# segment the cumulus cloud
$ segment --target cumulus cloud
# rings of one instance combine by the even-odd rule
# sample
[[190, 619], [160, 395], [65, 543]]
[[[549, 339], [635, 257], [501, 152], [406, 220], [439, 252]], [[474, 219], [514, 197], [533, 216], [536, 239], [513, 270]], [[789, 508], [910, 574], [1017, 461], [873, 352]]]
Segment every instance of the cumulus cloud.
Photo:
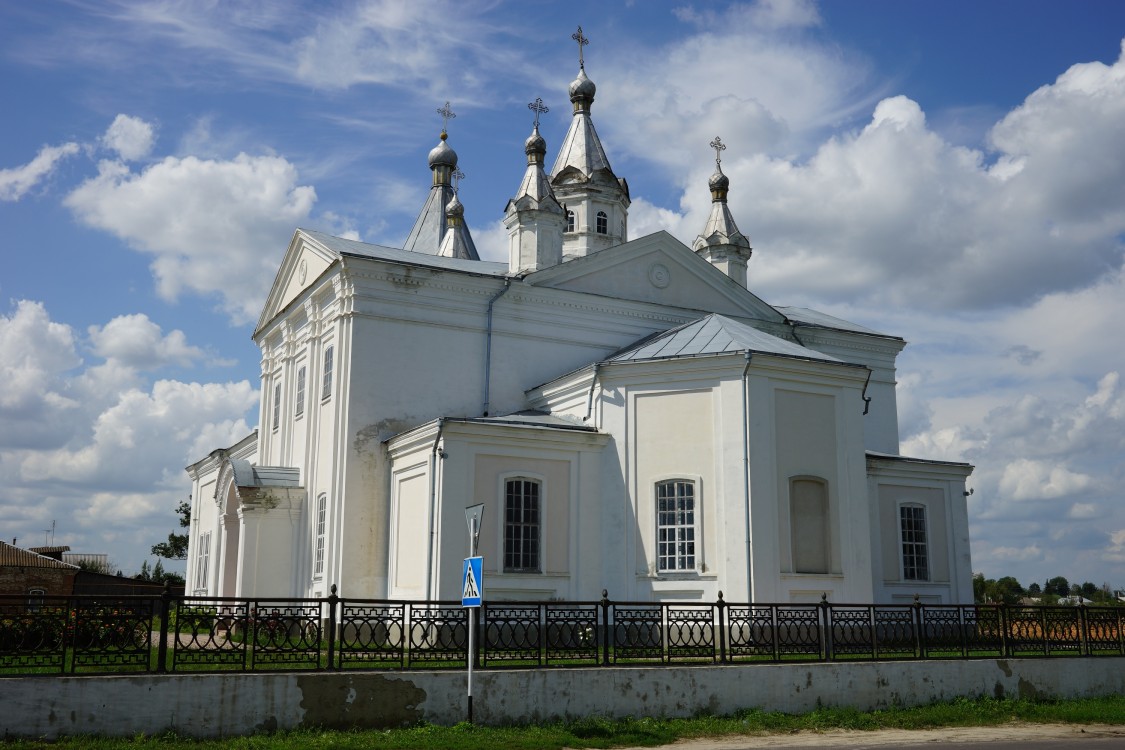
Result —
[[[787, 142], [768, 122], [784, 123], [786, 132], [811, 132], [831, 104], [840, 76], [856, 79], [846, 65], [833, 70], [825, 52], [785, 69], [817, 81], [809, 88], [754, 73], [765, 65], [744, 49], [714, 56], [756, 86], [753, 99], [760, 112], [741, 111], [735, 119], [758, 133], [776, 133], [763, 141], [744, 136], [737, 122], [710, 121], [704, 112], [710, 86], [703, 50], [722, 39], [699, 33], [669, 54], [667, 84], [646, 79], [664, 75], [660, 64], [631, 73], [646, 78], [627, 89], [663, 92], [622, 108], [629, 129], [640, 133], [622, 142], [639, 156], [668, 163], [689, 176], [677, 212], [637, 210], [646, 230], [660, 225], [688, 243], [703, 225], [710, 201], [704, 183], [711, 168], [700, 148], [713, 127], [730, 144], [722, 165], [731, 180], [730, 205], [741, 230], [750, 236], [756, 251], [750, 269], [758, 293], [776, 302], [860, 303], [883, 306], [924, 307], [932, 311], [997, 309], [1028, 304], [1054, 292], [1082, 290], [1119, 266], [1125, 250], [1125, 204], [1120, 199], [1120, 185], [1125, 184], [1125, 144], [1118, 135], [1125, 116], [1125, 60], [1073, 66], [996, 123], [990, 134], [991, 152], [953, 145], [929, 127], [921, 104], [901, 95], [879, 100], [864, 127], [827, 138], [805, 159], [778, 152]], [[716, 76], [716, 90], [731, 92], [746, 86]], [[793, 91], [803, 92], [789, 105], [780, 100]], [[676, 143], [697, 144], [690, 155]], [[701, 49], [684, 60], [692, 43]], [[694, 88], [683, 76], [699, 76]], [[671, 147], [651, 148], [651, 143], [672, 143]]]
[[59, 161], [68, 156], [78, 153], [80, 149], [78, 143], [69, 142], [59, 146], [43, 146], [34, 159], [28, 163], [19, 167], [0, 169], [0, 201], [17, 201], [44, 179], [52, 173]]
[[0, 448], [58, 445], [71, 433], [70, 418], [79, 408], [79, 402], [68, 386], [67, 374], [83, 363], [77, 352], [74, 332], [69, 326], [51, 321], [43, 305], [37, 302], [19, 301], [11, 315], [0, 315], [0, 379], [5, 384], [0, 390], [0, 422], [5, 426], [0, 432]]
[[[59, 482], [86, 486], [138, 491], [173, 476], [180, 484], [179, 469], [199, 456], [188, 456], [187, 448], [194, 444], [201, 427], [229, 420], [232, 414], [244, 414], [256, 405], [257, 391], [246, 381], [225, 384], [211, 383], [206, 384], [161, 380], [154, 383], [149, 390], [132, 389], [122, 392], [115, 403], [94, 418], [91, 437], [75, 447], [29, 454], [20, 463], [21, 478], [28, 482]], [[247, 424], [241, 421], [232, 425], [222, 444], [229, 445], [249, 432]]]
[[[251, 432], [247, 420], [257, 405], [258, 391], [248, 382], [204, 383], [146, 379], [143, 370], [164, 364], [195, 362], [203, 354], [178, 331], [166, 334], [145, 315], [118, 316], [104, 325], [91, 327], [85, 341], [70, 326], [53, 320], [42, 303], [21, 300], [8, 315], [0, 316], [0, 377], [6, 383], [0, 397], [0, 523], [14, 535], [26, 536], [54, 519], [71, 519], [96, 532], [100, 544], [127, 544], [129, 555], [163, 537], [186, 484], [182, 468], [219, 445], [231, 445]], [[114, 551], [90, 548], [83, 534], [71, 529], [56, 541], [84, 545], [86, 551]], [[136, 569], [141, 560], [131, 558], [115, 560], [127, 569]], [[78, 353], [88, 349], [92, 356], [86, 361]]]
[[128, 367], [145, 370], [150, 370], [169, 364], [185, 366], [201, 359], [205, 354], [201, 349], [187, 344], [185, 333], [175, 329], [164, 336], [160, 327], [143, 314], [134, 314], [116, 317], [104, 326], [90, 326], [88, 332], [95, 354], [108, 360], [114, 360]]
[[245, 323], [256, 318], [275, 271], [279, 256], [294, 228], [305, 222], [317, 197], [313, 187], [299, 185], [296, 167], [280, 156], [251, 156], [243, 153], [230, 160], [168, 157], [135, 173], [121, 162], [101, 161], [97, 175], [78, 186], [66, 199], [66, 205], [87, 225], [111, 232], [153, 258], [151, 267], [161, 296], [173, 301], [185, 290], [219, 297], [222, 307], [238, 322]]
[[149, 154], [153, 146], [155, 135], [154, 127], [142, 119], [122, 114], [118, 114], [101, 139], [102, 144], [107, 148], [114, 151], [124, 160], [133, 161], [143, 158]]

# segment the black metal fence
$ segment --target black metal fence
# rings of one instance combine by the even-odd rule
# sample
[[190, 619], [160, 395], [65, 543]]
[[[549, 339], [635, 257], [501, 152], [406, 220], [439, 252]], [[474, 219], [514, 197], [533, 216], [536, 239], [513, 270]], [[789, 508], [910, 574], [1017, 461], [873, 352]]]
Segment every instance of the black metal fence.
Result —
[[608, 600], [577, 602], [487, 602], [479, 609], [465, 609], [455, 602], [356, 600], [337, 597], [335, 589], [324, 599], [250, 599], [150, 596], [0, 597], [0, 676], [137, 672], [175, 673], [229, 671], [386, 669], [453, 669], [467, 667], [470, 617], [478, 627], [476, 666], [483, 668], [592, 667], [602, 665], [743, 664], [808, 661], [980, 658], [1125, 655], [1125, 607], [904, 604], [900, 605], [727, 603], [721, 596], [715, 603], [616, 602]]

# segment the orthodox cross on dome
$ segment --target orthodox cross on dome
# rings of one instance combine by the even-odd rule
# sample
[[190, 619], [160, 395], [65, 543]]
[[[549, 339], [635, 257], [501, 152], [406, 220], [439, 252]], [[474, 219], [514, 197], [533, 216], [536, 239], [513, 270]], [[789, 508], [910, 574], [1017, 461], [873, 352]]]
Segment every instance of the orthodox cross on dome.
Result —
[[535, 112], [534, 127], [538, 128], [540, 114], [549, 112], [549, 108], [545, 105], [539, 96], [535, 101], [527, 105], [529, 109]]
[[582, 27], [578, 26], [577, 32], [570, 37], [578, 43], [578, 47], [580, 68], [584, 70], [584, 63], [582, 47], [589, 44], [589, 39], [584, 36], [582, 31]]
[[720, 137], [716, 135], [715, 139], [710, 142], [710, 147], [716, 151], [716, 165], [719, 166], [721, 162], [721, 152], [726, 150], [727, 146], [723, 144]]
[[436, 110], [437, 113], [442, 116], [443, 123], [442, 126], [442, 134], [446, 133], [447, 124], [450, 119], [454, 119], [456, 115], [451, 109], [449, 101], [446, 101], [443, 107]]
[[455, 194], [458, 192], [460, 180], [464, 179], [465, 175], [460, 168], [456, 168], [451, 175], [452, 184]]

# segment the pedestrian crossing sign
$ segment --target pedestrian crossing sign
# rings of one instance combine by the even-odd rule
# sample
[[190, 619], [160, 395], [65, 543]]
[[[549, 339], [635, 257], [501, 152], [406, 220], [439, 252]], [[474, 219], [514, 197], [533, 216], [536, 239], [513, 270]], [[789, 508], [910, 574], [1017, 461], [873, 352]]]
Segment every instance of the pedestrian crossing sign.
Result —
[[464, 558], [463, 568], [462, 603], [463, 607], [481, 607], [483, 586], [482, 565], [482, 556]]

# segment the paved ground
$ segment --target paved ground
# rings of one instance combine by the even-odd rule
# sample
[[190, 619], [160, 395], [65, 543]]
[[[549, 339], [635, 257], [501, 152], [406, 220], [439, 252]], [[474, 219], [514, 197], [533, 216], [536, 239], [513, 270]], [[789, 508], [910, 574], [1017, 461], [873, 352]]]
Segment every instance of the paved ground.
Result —
[[[757, 748], [786, 748], [790, 749], [847, 747], [853, 750], [901, 748], [933, 748], [937, 746], [951, 749], [984, 748], [988, 750], [1003, 750], [1028, 747], [1038, 750], [1058, 750], [1075, 746], [1095, 750], [1125, 747], [1125, 727], [1104, 725], [1010, 724], [999, 727], [979, 728], [950, 728], [934, 730], [906, 730], [802, 732], [786, 735], [749, 736], [685, 741], [665, 746], [668, 750], [749, 750]], [[624, 750], [642, 750], [637, 747]]]

